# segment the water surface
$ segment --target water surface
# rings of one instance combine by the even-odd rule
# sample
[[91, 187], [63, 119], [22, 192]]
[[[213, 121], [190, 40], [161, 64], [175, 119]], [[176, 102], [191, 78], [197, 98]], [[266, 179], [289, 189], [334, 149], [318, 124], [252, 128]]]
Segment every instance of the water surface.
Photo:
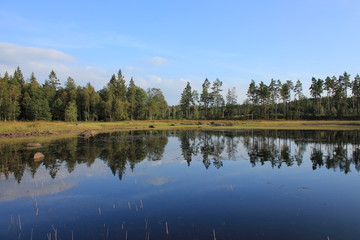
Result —
[[[359, 239], [360, 233], [360, 182], [360, 131], [322, 131], [250, 130], [245, 131], [139, 131], [102, 134], [90, 139], [76, 138], [51, 142], [37, 149], [28, 149], [22, 144], [0, 146], [0, 239], [216, 239]], [[37, 150], [45, 154], [45, 160], [35, 163], [31, 158]]]

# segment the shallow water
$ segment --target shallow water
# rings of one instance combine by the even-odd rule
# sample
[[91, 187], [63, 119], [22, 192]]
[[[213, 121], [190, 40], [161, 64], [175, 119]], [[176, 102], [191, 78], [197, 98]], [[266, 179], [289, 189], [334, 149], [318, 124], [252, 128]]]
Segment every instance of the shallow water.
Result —
[[[23, 144], [11, 145], [0, 145], [0, 239], [295, 239], [358, 239], [360, 235], [360, 183], [360, 131], [322, 131], [251, 130], [247, 131], [142, 131], [102, 134], [90, 139], [75, 138], [48, 143], [37, 149], [26, 149]], [[37, 150], [45, 154], [45, 160], [35, 163], [31, 158]]]

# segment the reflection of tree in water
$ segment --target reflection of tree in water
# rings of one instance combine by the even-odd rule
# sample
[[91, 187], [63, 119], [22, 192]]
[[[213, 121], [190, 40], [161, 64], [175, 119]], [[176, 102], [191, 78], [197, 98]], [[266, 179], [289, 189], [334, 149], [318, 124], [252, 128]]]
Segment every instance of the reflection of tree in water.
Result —
[[99, 147], [102, 149], [100, 154], [100, 158], [109, 166], [113, 174], [118, 176], [120, 180], [121, 180], [126, 170], [128, 164], [133, 172], [136, 164], [142, 161], [146, 158], [151, 161], [156, 161], [161, 159], [166, 145], [168, 141], [168, 139], [164, 132], [158, 131], [151, 131], [137, 132], [131, 131], [133, 132], [123, 132], [110, 134], [114, 141], [107, 142], [109, 141], [103, 141], [103, 146]]
[[[288, 166], [292, 166], [296, 160], [297, 165], [301, 165], [303, 160], [304, 153], [308, 144], [313, 143], [311, 151], [310, 158], [314, 170], [325, 165], [327, 169], [339, 169], [347, 173], [350, 171], [352, 164], [358, 172], [360, 168], [359, 132], [345, 131], [285, 131], [267, 130], [269, 131], [256, 132], [250, 131], [243, 139], [243, 143], [248, 152], [250, 162], [254, 167], [259, 162], [263, 164], [268, 161], [273, 166], [281, 167], [284, 162]], [[348, 148], [351, 144], [352, 153], [349, 153]], [[310, 137], [313, 133], [313, 138]]]
[[194, 131], [183, 131], [179, 133], [180, 143], [180, 147], [182, 151], [182, 154], [188, 165], [189, 167], [192, 160], [192, 156], [196, 150], [196, 143], [194, 139]]
[[341, 143], [337, 144], [331, 144], [327, 145], [326, 155], [322, 153], [321, 147], [317, 146], [317, 148], [313, 148], [313, 152], [312, 156], [315, 155], [311, 159], [313, 163], [313, 169], [320, 168], [325, 164], [326, 168], [335, 170], [338, 169], [347, 173], [351, 171], [351, 164], [353, 164], [358, 172], [359, 170], [359, 156], [358, 154], [359, 150], [359, 146], [352, 146], [356, 149], [349, 156], [348, 152], [347, 145], [343, 145]]
[[[25, 170], [29, 169], [33, 178], [36, 174], [37, 170], [40, 166], [44, 166], [52, 178], [55, 178], [58, 172], [61, 168], [65, 167], [69, 173], [75, 170], [77, 164], [85, 164], [90, 167], [95, 161], [97, 157], [103, 160], [110, 168], [114, 175], [118, 175], [121, 180], [128, 164], [133, 171], [136, 164], [147, 158], [152, 161], [161, 159], [168, 140], [166, 133], [158, 131], [146, 131], [144, 132], [126, 132], [107, 134], [101, 134], [93, 138], [76, 138], [60, 140], [51, 143], [43, 144], [42, 148], [34, 149], [26, 149], [22, 144], [0, 145], [0, 151], [1, 155], [0, 164], [0, 176], [4, 176], [7, 180], [11, 174], [20, 183]], [[45, 158], [40, 162], [33, 161], [32, 156], [39, 151], [45, 154]]]
[[315, 146], [313, 149], [312, 147], [311, 157], [310, 155], [310, 160], [311, 160], [313, 164], [312, 167], [314, 170], [318, 168], [316, 167], [320, 167], [324, 165], [323, 160], [323, 153], [319, 148], [318, 150]]
[[[313, 170], [323, 167], [334, 170], [339, 169], [345, 173], [350, 172], [353, 165], [356, 171], [360, 171], [360, 162], [359, 131], [297, 131], [275, 130], [244, 130], [240, 131], [143, 131], [121, 132], [106, 134], [100, 134], [95, 137], [86, 139], [82, 138], [65, 139], [43, 144], [40, 149], [27, 149], [21, 144], [0, 144], [0, 177], [8, 178], [12, 175], [20, 183], [25, 170], [29, 171], [34, 178], [38, 169], [43, 166], [49, 173], [51, 177], [55, 178], [59, 170], [65, 167], [68, 172], [73, 172], [78, 164], [84, 164], [91, 166], [98, 157], [107, 164], [113, 173], [121, 180], [127, 168], [133, 171], [136, 165], [146, 159], [150, 161], [156, 161], [161, 160], [170, 135], [174, 135], [178, 137], [183, 158], [190, 166], [195, 156], [200, 157], [206, 169], [212, 165], [217, 168], [221, 168], [225, 159], [238, 160], [235, 155], [245, 147], [250, 163], [255, 167], [258, 163], [262, 165], [268, 162], [274, 167], [290, 166], [294, 164], [301, 165], [308, 145], [310, 148], [310, 158]], [[32, 161], [32, 155], [38, 151], [44, 153], [45, 159], [40, 162]]]
[[221, 156], [226, 148], [227, 158], [228, 159], [233, 159], [237, 151], [237, 147], [240, 139], [235, 137], [236, 133], [235, 132], [221, 131], [206, 132], [204, 131], [188, 131], [180, 131], [178, 134], [183, 157], [187, 162], [189, 167], [193, 157], [201, 153], [202, 161], [207, 170], [212, 164], [217, 168], [223, 167], [223, 162], [222, 160], [226, 157]]
[[352, 156], [351, 163], [352, 161], [355, 165], [355, 169], [358, 171], [360, 171], [360, 149], [358, 148], [352, 148], [355, 149], [352, 154]]
[[201, 154], [203, 163], [206, 169], [211, 165], [211, 160], [213, 165], [217, 168], [223, 167], [222, 157], [221, 155], [224, 150], [225, 146], [225, 137], [222, 132], [200, 132], [188, 130], [189, 131], [180, 131], [178, 134], [180, 141], [180, 145], [184, 159], [185, 159], [189, 167], [192, 160], [192, 157]]

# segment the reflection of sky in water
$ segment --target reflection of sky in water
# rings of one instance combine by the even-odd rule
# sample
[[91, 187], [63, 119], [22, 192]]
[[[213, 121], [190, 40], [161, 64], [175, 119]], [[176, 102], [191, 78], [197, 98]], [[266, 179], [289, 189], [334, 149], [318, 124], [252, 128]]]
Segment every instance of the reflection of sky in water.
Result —
[[33, 198], [37, 196], [41, 196], [45, 195], [58, 193], [67, 190], [77, 184], [82, 179], [87, 177], [102, 176], [108, 171], [108, 167], [104, 163], [100, 161], [96, 161], [90, 168], [84, 164], [77, 165], [75, 172], [70, 173], [63, 165], [57, 173], [56, 178], [52, 179], [48, 171], [44, 167], [40, 167], [33, 178], [30, 172], [25, 172], [20, 183], [17, 182], [12, 175], [6, 180], [4, 180], [4, 176], [1, 177], [0, 184], [0, 201], [6, 201], [13, 200], [19, 198], [25, 197], [29, 197]]
[[[236, 152], [229, 155], [225, 146], [219, 157], [223, 165], [219, 168], [212, 164], [206, 170], [201, 154], [192, 155], [192, 160], [189, 167], [180, 146], [180, 140], [176, 137], [169, 137], [160, 161], [150, 161], [146, 159], [136, 164], [132, 171], [128, 162], [121, 182], [112, 172], [105, 161], [97, 158], [92, 165], [78, 164], [70, 174], [62, 165], [53, 180], [44, 166], [38, 169], [34, 179], [26, 170], [20, 184], [11, 176], [8, 181], [1, 177], [0, 184], [2, 202], [0, 202], [0, 239], [18, 239], [19, 225], [17, 218], [21, 217], [22, 239], [30, 239], [31, 228], [35, 239], [45, 239], [48, 232], [54, 234], [53, 226], [58, 230], [59, 238], [70, 239], [73, 232], [75, 239], [124, 239], [127, 233], [129, 239], [143, 239], [150, 232], [151, 239], [166, 239], [165, 222], [170, 230], [168, 239], [213, 239], [214, 230], [218, 239], [327, 239], [357, 239], [360, 233], [360, 210], [356, 207], [360, 199], [359, 174], [352, 165], [350, 174], [346, 174], [338, 169], [328, 169], [323, 166], [313, 171], [313, 163], [310, 159], [314, 148], [320, 149], [325, 153], [334, 149], [324, 144], [317, 146], [313, 142], [306, 145], [300, 166], [294, 161], [290, 167], [283, 163], [280, 167], [271, 165], [270, 161], [250, 163], [248, 152], [254, 149], [247, 149], [241, 140], [236, 144]], [[278, 146], [291, 145], [289, 152], [291, 157], [295, 156], [299, 148], [292, 140], [277, 140]], [[357, 148], [348, 144], [348, 155]], [[209, 156], [211, 163], [217, 157]], [[35, 210], [35, 203], [38, 208], [38, 214]]]

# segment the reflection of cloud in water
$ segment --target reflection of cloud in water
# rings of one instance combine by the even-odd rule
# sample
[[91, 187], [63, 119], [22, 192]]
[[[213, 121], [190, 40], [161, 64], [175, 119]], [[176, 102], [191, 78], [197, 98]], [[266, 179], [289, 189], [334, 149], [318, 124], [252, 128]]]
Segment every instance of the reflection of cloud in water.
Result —
[[156, 186], [160, 186], [169, 182], [169, 179], [165, 177], [154, 177], [147, 180], [148, 183]]
[[76, 184], [73, 182], [67, 182], [67, 183], [63, 181], [49, 182], [38, 183], [36, 187], [33, 182], [28, 182], [19, 185], [14, 181], [10, 182], [6, 182], [6, 184], [1, 184], [2, 190], [0, 194], [0, 202], [14, 200], [18, 198], [27, 197], [40, 196], [58, 193], [69, 189]]
[[161, 160], [157, 160], [159, 161], [152, 161], [149, 163], [149, 167], [154, 167], [159, 166], [163, 164], [163, 161]]
[[39, 168], [33, 178], [30, 172], [25, 172], [20, 183], [16, 181], [12, 174], [6, 181], [4, 176], [0, 174], [0, 202], [15, 200], [19, 198], [41, 196], [63, 192], [75, 186], [82, 178], [95, 177], [93, 176], [102, 177], [110, 174], [106, 166], [103, 162], [98, 160], [90, 167], [85, 164], [77, 165], [73, 172], [69, 173], [64, 165], [61, 166], [54, 179], [53, 180], [49, 174], [49, 170], [44, 167]]
[[51, 179], [48, 173], [45, 169], [39, 169], [34, 178], [32, 178], [30, 173], [25, 173], [22, 180], [20, 184], [11, 176], [8, 180], [4, 181], [0, 181], [0, 186], [1, 190], [0, 195], [0, 202], [14, 200], [19, 198], [41, 196], [45, 195], [58, 193], [66, 190], [72, 187], [77, 183], [66, 181], [63, 180], [70, 174], [63, 172], [58, 174], [55, 179]]

